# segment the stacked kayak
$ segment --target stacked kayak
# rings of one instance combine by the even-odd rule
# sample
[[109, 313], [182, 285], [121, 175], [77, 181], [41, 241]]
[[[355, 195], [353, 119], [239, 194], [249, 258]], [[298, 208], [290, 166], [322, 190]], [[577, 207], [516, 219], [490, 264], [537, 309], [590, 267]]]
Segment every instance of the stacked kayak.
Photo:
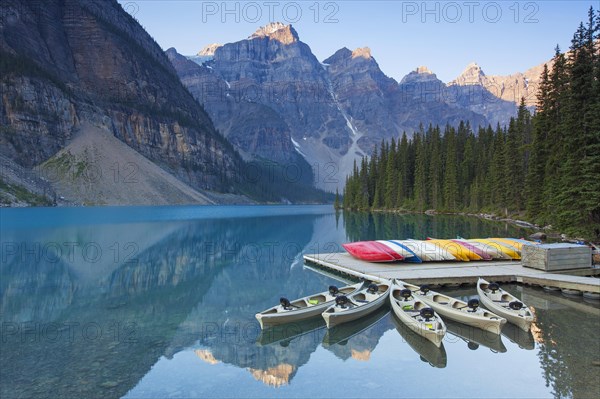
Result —
[[411, 239], [403, 240], [390, 240], [362, 241], [342, 244], [345, 249], [354, 257], [361, 260], [372, 262], [398, 262], [398, 261], [415, 263], [439, 261], [460, 261], [503, 260], [520, 260], [523, 245], [538, 245], [534, 242], [515, 238], [460, 239], [438, 239], [430, 238], [426, 240], [415, 240]]
[[464, 261], [477, 260], [482, 260], [483, 257], [469, 248], [458, 242], [452, 240], [434, 239], [428, 239], [428, 243], [429, 242], [442, 248], [450, 253], [458, 260]]

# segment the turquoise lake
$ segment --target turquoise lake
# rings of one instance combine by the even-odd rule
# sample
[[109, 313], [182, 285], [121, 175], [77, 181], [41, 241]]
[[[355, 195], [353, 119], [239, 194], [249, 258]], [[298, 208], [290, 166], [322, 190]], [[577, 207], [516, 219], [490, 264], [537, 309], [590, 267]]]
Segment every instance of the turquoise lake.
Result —
[[[386, 308], [356, 323], [327, 332], [320, 319], [263, 333], [253, 315], [276, 304], [281, 296], [294, 298], [325, 290], [330, 284], [343, 285], [342, 281], [303, 265], [303, 253], [342, 251], [341, 243], [366, 239], [446, 237], [526, 236], [528, 232], [513, 225], [459, 216], [336, 214], [330, 206], [193, 206], [187, 207], [141, 207], [0, 209], [1, 256], [0, 271], [0, 320], [2, 327], [0, 359], [0, 398], [75, 398], [110, 397], [141, 398], [282, 398], [393, 398], [410, 397], [433, 398], [535, 398], [558, 397], [589, 398], [600, 396], [599, 352], [600, 310], [599, 303], [569, 298], [536, 288], [508, 284], [504, 287], [534, 309], [537, 320], [529, 334], [507, 325], [500, 337], [451, 322], [440, 350], [405, 329]], [[447, 293], [464, 299], [476, 296], [475, 286], [443, 289]]]

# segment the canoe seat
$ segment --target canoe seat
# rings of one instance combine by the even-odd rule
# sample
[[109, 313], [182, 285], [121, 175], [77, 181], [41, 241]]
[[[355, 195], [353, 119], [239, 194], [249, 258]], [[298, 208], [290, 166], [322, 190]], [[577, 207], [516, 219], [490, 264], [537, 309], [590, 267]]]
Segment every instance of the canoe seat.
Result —
[[494, 302], [502, 303], [506, 303], [510, 301], [502, 300], [494, 300]]

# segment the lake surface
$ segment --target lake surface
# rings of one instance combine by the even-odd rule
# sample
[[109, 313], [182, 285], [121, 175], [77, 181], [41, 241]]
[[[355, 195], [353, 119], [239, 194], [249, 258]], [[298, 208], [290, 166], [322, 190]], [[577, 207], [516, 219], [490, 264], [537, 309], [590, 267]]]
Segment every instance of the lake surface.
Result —
[[[504, 287], [534, 308], [538, 320], [528, 335], [510, 326], [498, 337], [457, 324], [451, 326], [440, 350], [408, 331], [385, 309], [349, 326], [327, 331], [319, 320], [261, 333], [253, 314], [276, 304], [281, 296], [294, 298], [325, 290], [329, 284], [344, 285], [340, 281], [303, 266], [302, 253], [341, 251], [340, 243], [364, 239], [445, 237], [523, 236], [527, 232], [511, 225], [455, 216], [335, 214], [329, 206], [253, 206], [247, 207], [163, 207], [0, 209], [1, 254], [0, 283], [2, 336], [0, 358], [0, 397], [86, 398], [91, 397], [159, 398], [170, 397], [262, 397], [367, 398], [423, 397], [482, 398], [595, 397], [600, 394], [599, 353], [600, 310], [598, 304], [544, 292], [540, 289], [510, 285]], [[465, 299], [476, 295], [475, 286], [445, 291]]]

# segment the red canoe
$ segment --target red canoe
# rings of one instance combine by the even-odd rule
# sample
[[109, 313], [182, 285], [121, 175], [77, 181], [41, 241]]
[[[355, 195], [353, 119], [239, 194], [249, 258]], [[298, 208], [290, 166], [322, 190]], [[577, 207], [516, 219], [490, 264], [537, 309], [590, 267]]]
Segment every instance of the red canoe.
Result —
[[389, 262], [400, 261], [404, 260], [403, 256], [397, 253], [387, 246], [375, 241], [364, 241], [360, 242], [356, 242], [343, 244], [342, 245], [353, 257], [370, 262]]

